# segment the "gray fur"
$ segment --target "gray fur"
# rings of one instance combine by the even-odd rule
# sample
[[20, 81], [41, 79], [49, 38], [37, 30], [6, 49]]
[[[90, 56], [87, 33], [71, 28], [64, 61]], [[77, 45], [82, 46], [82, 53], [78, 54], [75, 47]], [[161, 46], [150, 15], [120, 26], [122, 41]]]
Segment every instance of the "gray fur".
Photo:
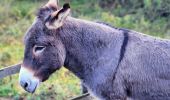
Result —
[[[32, 26], [28, 31], [25, 38], [25, 48], [24, 64], [35, 68], [31, 68], [36, 72], [37, 71], [42, 74], [38, 74], [45, 82], [52, 73], [63, 65], [81, 79], [83, 83], [91, 92], [93, 94], [102, 100], [124, 100], [130, 98], [136, 100], [166, 100], [170, 99], [170, 41], [156, 38], [136, 32], [119, 29], [102, 24], [83, 20], [70, 17], [68, 17], [64, 23], [62, 27], [56, 30], [49, 30], [44, 26], [44, 22], [43, 18], [37, 18], [35, 22]], [[36, 44], [36, 43], [45, 44], [49, 49], [45, 51], [47, 55], [43, 56], [39, 60], [31, 58], [33, 54], [29, 51], [32, 51], [32, 46]], [[50, 69], [50, 72], [46, 75], [40, 71], [45, 72], [41, 69]], [[128, 35], [128, 40], [126, 41], [126, 45], [124, 45], [125, 33], [129, 34]], [[122, 45], [124, 49], [122, 57], [120, 62]], [[47, 77], [43, 79], [44, 75]], [[41, 63], [43, 62], [47, 64]]]

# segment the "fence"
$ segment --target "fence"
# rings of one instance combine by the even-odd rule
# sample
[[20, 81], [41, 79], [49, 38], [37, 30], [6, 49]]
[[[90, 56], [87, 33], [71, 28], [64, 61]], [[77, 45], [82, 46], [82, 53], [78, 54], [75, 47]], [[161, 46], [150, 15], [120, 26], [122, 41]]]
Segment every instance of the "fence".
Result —
[[[0, 69], [0, 79], [4, 78], [8, 76], [10, 76], [14, 74], [19, 73], [21, 65], [22, 64], [18, 64], [10, 66]], [[93, 100], [93, 97], [90, 96], [88, 92], [87, 94], [84, 94], [80, 96], [70, 99], [72, 100]]]

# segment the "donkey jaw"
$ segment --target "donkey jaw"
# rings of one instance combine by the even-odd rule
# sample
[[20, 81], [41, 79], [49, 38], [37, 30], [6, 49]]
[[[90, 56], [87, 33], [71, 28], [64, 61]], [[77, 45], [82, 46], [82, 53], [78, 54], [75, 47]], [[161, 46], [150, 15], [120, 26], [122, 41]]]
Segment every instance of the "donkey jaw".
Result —
[[21, 86], [22, 86], [24, 90], [30, 93], [34, 93], [36, 89], [39, 85], [40, 84], [40, 80], [38, 78], [34, 77], [34, 73], [30, 70], [26, 68], [23, 66], [22, 65], [20, 70], [19, 77], [19, 82]]

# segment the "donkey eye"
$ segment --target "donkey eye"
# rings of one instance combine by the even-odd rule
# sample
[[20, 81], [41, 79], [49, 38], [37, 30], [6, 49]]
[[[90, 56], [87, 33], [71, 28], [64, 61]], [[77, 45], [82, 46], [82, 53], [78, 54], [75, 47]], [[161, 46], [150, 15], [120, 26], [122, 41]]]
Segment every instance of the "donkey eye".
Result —
[[44, 49], [46, 47], [42, 46], [39, 46], [35, 47], [35, 52], [38, 51], [40, 51]]
[[37, 46], [35, 45], [33, 49], [34, 54], [37, 54], [35, 55], [39, 54], [44, 51], [45, 47], [46, 46]]

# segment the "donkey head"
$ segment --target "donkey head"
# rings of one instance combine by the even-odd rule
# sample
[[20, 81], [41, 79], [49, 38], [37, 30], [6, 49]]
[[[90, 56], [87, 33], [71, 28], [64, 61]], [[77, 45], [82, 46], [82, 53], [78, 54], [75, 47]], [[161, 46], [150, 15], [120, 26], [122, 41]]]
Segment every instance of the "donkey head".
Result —
[[70, 10], [70, 8], [69, 4], [64, 4], [64, 5], [60, 10], [58, 6], [58, 1], [54, 0], [50, 0], [44, 7], [40, 8], [40, 9], [34, 22], [31, 27], [30, 27], [26, 33], [24, 40], [25, 47], [23, 64], [22, 64], [19, 76], [19, 81], [21, 86], [27, 91], [33, 93], [40, 82], [47, 80], [50, 75], [55, 71], [59, 69], [64, 63], [66, 55], [66, 52], [63, 44], [58, 33], [63, 24], [63, 23], [68, 15]]

